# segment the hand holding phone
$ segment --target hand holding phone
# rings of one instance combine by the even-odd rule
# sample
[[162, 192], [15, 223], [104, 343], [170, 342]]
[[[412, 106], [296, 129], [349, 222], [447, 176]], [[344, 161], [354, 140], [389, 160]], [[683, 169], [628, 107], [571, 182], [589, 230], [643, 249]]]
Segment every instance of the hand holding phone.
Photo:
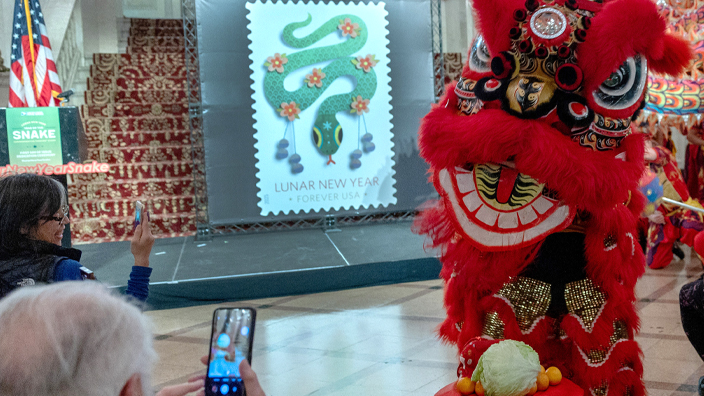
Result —
[[220, 308], [215, 310], [213, 317], [207, 375], [205, 381], [205, 396], [225, 395], [240, 396], [245, 395], [244, 383], [239, 369], [240, 363], [244, 360], [251, 361], [252, 349], [256, 311], [252, 308]]
[[147, 211], [145, 216], [144, 205], [138, 201], [135, 204], [134, 234], [131, 239], [130, 250], [135, 259], [135, 266], [149, 267], [149, 258], [155, 239], [151, 232], [149, 215]]
[[134, 227], [132, 228], [135, 228], [140, 224], [142, 223], [142, 218], [144, 209], [144, 205], [139, 201], [135, 201], [135, 212]]
[[256, 374], [253, 370], [249, 364], [247, 360], [243, 360], [240, 364], [240, 371], [243, 381], [245, 385], [247, 396], [266, 396], [264, 391], [259, 382]]

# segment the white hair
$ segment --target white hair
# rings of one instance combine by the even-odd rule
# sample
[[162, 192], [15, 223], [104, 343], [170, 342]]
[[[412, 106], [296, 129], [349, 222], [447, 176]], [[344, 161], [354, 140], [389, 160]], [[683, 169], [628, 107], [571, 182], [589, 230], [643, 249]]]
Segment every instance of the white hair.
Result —
[[151, 322], [139, 309], [97, 282], [86, 281], [56, 283], [51, 285], [20, 288], [0, 301], [0, 396], [34, 396], [39, 395], [70, 396], [118, 396], [130, 377], [140, 373], [144, 395], [151, 394], [150, 374], [156, 355], [152, 342]]

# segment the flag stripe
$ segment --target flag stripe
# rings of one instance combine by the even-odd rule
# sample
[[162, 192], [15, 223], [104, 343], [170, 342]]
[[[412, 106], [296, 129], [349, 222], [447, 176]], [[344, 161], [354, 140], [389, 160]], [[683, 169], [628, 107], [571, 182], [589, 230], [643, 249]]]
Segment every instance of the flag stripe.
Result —
[[46, 66], [46, 60], [43, 51], [39, 50], [37, 46], [34, 47], [38, 49], [35, 54], [35, 63], [34, 67], [35, 77], [35, 84], [39, 93], [40, 87], [44, 84], [44, 80], [46, 76], [47, 71]]
[[31, 81], [29, 69], [26, 66], [22, 68], [23, 78], [23, 87], [25, 95], [25, 102], [27, 103], [27, 107], [37, 107], [36, 98], [36, 94]]
[[16, 62], [11, 65], [11, 74], [9, 82], [10, 86], [10, 90], [9, 107], [26, 107], [27, 105], [25, 99], [24, 91], [22, 83], [22, 65], [18, 62]]
[[15, 0], [12, 31], [12, 43], [9, 106], [16, 107], [57, 106], [61, 102], [54, 96], [62, 91], [43, 16], [38, 0]]

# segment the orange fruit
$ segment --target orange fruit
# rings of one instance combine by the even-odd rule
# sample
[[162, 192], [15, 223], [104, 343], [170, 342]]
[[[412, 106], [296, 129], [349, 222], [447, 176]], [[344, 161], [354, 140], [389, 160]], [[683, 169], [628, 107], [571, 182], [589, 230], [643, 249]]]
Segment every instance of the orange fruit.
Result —
[[463, 377], [458, 380], [456, 386], [457, 391], [464, 395], [468, 395], [473, 393], [475, 389], [475, 383], [468, 377]]
[[560, 371], [557, 367], [551, 367], [546, 370], [546, 374], [549, 380], [550, 385], [556, 385], [560, 383], [562, 378], [562, 375]]
[[549, 386], [550, 385], [548, 376], [545, 374], [539, 374], [537, 378], [537, 389], [540, 391], [546, 390]]
[[480, 381], [477, 381], [475, 384], [475, 389], [474, 389], [476, 394], [482, 396], [485, 394], [484, 389]]
[[527, 395], [530, 396], [534, 395], [537, 391], [537, 381], [536, 384], [534, 384], [530, 390]]
[[546, 372], [546, 368], [545, 370], [544, 366], [541, 365], [540, 368], [540, 374], [542, 374]]

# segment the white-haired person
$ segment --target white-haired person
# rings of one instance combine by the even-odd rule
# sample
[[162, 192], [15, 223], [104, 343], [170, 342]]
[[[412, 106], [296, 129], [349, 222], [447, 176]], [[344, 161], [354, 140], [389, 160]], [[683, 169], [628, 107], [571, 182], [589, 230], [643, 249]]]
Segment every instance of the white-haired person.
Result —
[[[43, 283], [91, 278], [90, 274], [80, 262], [81, 251], [73, 248], [62, 248], [61, 241], [65, 227], [69, 222], [66, 191], [59, 182], [49, 177], [32, 174], [18, 174], [0, 178], [0, 298], [17, 287]], [[143, 216], [143, 222], [135, 228], [130, 247], [134, 260], [126, 293], [142, 301], [147, 300], [149, 279], [152, 270], [149, 266], [149, 257], [154, 241], [149, 225], [148, 216]]]
[[[19, 288], [0, 301], [0, 396], [144, 396], [151, 395], [151, 372], [157, 356], [153, 347], [150, 321], [139, 309], [97, 282], [61, 282], [48, 285]], [[183, 384], [167, 387], [158, 392], [156, 396], [182, 396], [194, 392], [204, 396], [202, 375]], [[240, 367], [248, 396], [264, 396], [255, 374], [245, 359]]]

